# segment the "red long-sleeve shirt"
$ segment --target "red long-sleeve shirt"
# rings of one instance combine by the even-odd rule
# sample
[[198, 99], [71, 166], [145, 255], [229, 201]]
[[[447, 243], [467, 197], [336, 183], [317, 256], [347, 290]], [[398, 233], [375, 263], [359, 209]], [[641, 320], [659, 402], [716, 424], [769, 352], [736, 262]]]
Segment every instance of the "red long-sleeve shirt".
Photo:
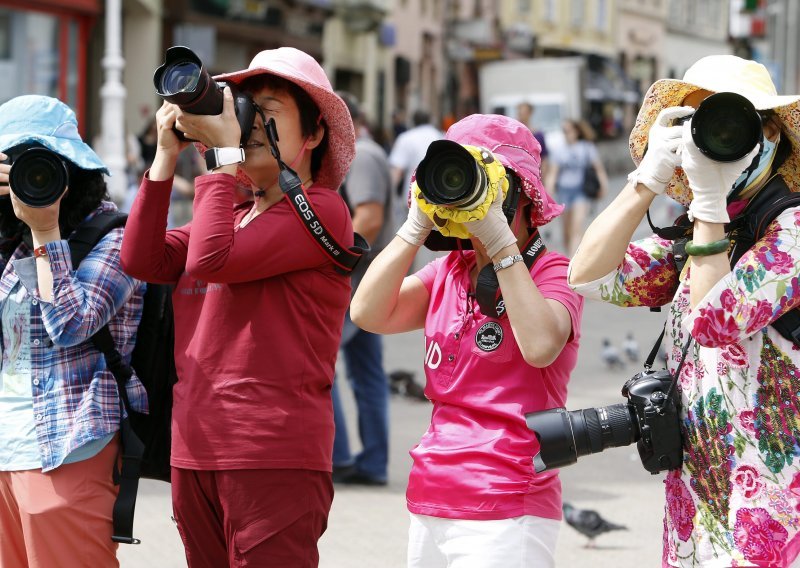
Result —
[[[208, 174], [197, 178], [192, 224], [170, 231], [165, 230], [172, 181], [154, 182], [145, 178], [132, 209], [122, 245], [122, 267], [130, 274], [145, 281], [174, 283], [175, 355], [179, 381], [174, 390], [172, 466], [203, 470], [266, 468], [295, 468], [330, 471], [333, 433], [330, 390], [345, 311], [351, 294], [349, 279], [335, 271], [331, 262], [298, 219], [286, 199], [277, 203], [242, 228], [237, 226], [252, 204], [233, 206], [235, 177], [225, 174]], [[306, 192], [319, 217], [342, 245], [352, 246], [352, 224], [346, 205], [334, 190], [312, 186]]]

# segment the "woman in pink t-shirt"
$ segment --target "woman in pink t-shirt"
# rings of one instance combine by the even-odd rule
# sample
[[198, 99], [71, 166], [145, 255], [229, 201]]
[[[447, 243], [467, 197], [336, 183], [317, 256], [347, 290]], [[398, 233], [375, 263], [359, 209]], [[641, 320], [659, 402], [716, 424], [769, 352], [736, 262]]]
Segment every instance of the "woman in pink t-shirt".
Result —
[[[531, 457], [538, 452], [538, 442], [525, 423], [524, 413], [565, 405], [567, 380], [576, 363], [582, 300], [566, 285], [567, 258], [546, 250], [536, 229], [556, 217], [563, 208], [552, 202], [542, 187], [540, 172], [540, 147], [527, 127], [513, 119], [497, 115], [472, 115], [451, 126], [445, 139], [481, 149], [483, 164], [499, 160], [511, 185], [504, 198], [500, 190], [482, 219], [463, 222], [470, 239], [443, 238], [441, 233], [431, 233], [434, 224], [412, 197], [407, 222], [369, 268], [350, 305], [354, 323], [375, 333], [396, 333], [425, 328], [426, 395], [434, 404], [430, 428], [411, 452], [414, 461], [406, 494], [411, 520], [408, 561], [410, 567], [478, 565], [485, 567], [553, 566], [555, 545], [561, 516], [561, 488], [556, 472], [535, 474]], [[420, 246], [436, 242], [439, 250], [453, 250], [411, 276], [405, 277]], [[418, 183], [412, 182], [412, 192], [418, 194]]]

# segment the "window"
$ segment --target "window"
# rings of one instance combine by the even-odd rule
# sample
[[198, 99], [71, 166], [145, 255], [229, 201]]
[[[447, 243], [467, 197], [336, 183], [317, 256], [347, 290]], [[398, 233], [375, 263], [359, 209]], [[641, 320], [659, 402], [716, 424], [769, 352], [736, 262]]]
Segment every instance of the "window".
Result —
[[531, 8], [531, 0], [518, 0], [518, 13], [521, 15], [529, 15]]
[[570, 20], [572, 25], [575, 27], [582, 27], [584, 20], [584, 15], [585, 5], [584, 0], [572, 0], [571, 5], [571, 16]]
[[556, 20], [556, 0], [544, 0], [543, 14], [543, 18], [545, 22], [554, 23]]
[[597, 0], [596, 7], [597, 5], [596, 20], [596, 29], [603, 32], [606, 28], [607, 8], [607, 0]]

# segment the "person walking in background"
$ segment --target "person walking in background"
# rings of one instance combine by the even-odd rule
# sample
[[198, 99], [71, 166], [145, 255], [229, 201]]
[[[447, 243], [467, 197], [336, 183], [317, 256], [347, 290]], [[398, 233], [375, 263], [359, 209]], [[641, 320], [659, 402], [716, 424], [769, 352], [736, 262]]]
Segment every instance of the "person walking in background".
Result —
[[423, 158], [430, 143], [443, 137], [443, 133], [431, 124], [431, 118], [429, 113], [422, 109], [417, 109], [412, 116], [413, 127], [400, 134], [395, 140], [389, 155], [389, 161], [391, 168], [391, 175], [392, 187], [398, 188], [400, 199], [396, 200], [395, 219], [399, 226], [406, 217], [407, 193], [411, 184], [411, 178], [416, 168]]
[[[526, 427], [525, 413], [564, 405], [568, 380], [577, 358], [583, 300], [566, 285], [567, 258], [542, 248], [537, 229], [557, 216], [562, 210], [544, 191], [539, 172], [539, 144], [525, 125], [506, 116], [473, 114], [454, 124], [447, 132], [448, 141], [484, 148], [493, 156], [484, 201], [479, 207], [485, 216], [462, 224], [471, 236], [465, 243], [455, 242], [450, 253], [431, 262], [414, 275], [406, 276], [415, 256], [432, 231], [434, 221], [422, 211], [415, 182], [408, 218], [393, 240], [371, 264], [351, 303], [353, 322], [376, 333], [398, 333], [424, 328], [426, 394], [433, 404], [430, 428], [411, 452], [413, 460], [406, 501], [411, 515], [407, 566], [415, 568], [445, 568], [449, 566], [478, 566], [488, 568], [552, 567], [562, 511], [560, 483], [557, 472], [534, 473], [533, 457], [539, 449], [535, 434]], [[496, 275], [503, 302], [496, 302], [498, 288], [486, 285], [485, 275]], [[503, 175], [514, 181], [504, 203]], [[524, 263], [521, 251], [531, 260]]]
[[[333, 385], [332, 396], [336, 429], [333, 450], [333, 480], [340, 483], [374, 485], [387, 485], [389, 437], [389, 384], [383, 365], [383, 344], [380, 336], [358, 328], [351, 320], [348, 310], [342, 333], [341, 350], [344, 356], [347, 374], [356, 402], [359, 436], [363, 450], [355, 457], [351, 454], [345, 417], [336, 380]], [[393, 235], [392, 212], [392, 191], [389, 166], [386, 153], [370, 136], [367, 121], [355, 96], [346, 92], [337, 92], [347, 105], [356, 130], [356, 154], [340, 191], [351, 212], [354, 231], [363, 236], [370, 244], [370, 253], [361, 260], [351, 275], [351, 287], [355, 291], [370, 262], [388, 243]]]
[[522, 102], [517, 105], [516, 110], [518, 120], [530, 128], [535, 138], [539, 142], [541, 149], [541, 176], [543, 180], [547, 180], [549, 161], [549, 153], [544, 134], [541, 130], [537, 129], [533, 126], [532, 120], [535, 110], [534, 105], [528, 102]]
[[592, 167], [600, 183], [600, 191], [595, 199], [601, 199], [607, 191], [608, 177], [594, 142], [594, 134], [590, 126], [583, 121], [567, 120], [562, 124], [565, 137], [565, 145], [551, 153], [552, 158], [545, 186], [555, 193], [556, 200], [565, 206], [564, 216], [561, 218], [564, 250], [569, 257], [574, 253], [582, 236], [593, 199], [584, 195], [584, 184], [587, 168]]
[[[103, 175], [109, 171], [94, 151], [80, 139], [75, 114], [67, 105], [51, 97], [29, 95], [17, 97], [0, 106], [0, 160], [18, 160], [24, 150], [43, 149], [63, 164], [69, 175], [64, 193], [48, 206], [31, 206], [17, 196], [20, 186], [9, 185], [10, 164], [0, 164], [0, 308], [2, 331], [2, 361], [0, 367], [0, 568], [48, 568], [74, 566], [118, 567], [117, 544], [113, 540], [112, 512], [118, 492], [113, 475], [120, 449], [119, 430], [123, 412], [115, 379], [90, 337], [108, 324], [117, 350], [128, 361], [142, 311], [144, 284], [123, 273], [118, 255], [124, 229], [116, 228], [103, 237], [76, 267], [73, 263], [67, 238], [85, 221], [117, 208], [109, 199]], [[135, 374], [125, 385], [131, 409], [147, 412], [147, 394]]]
[[[800, 295], [800, 206], [787, 208], [747, 244], [747, 229], [755, 203], [775, 204], [774, 197], [800, 188], [800, 96], [779, 96], [765, 66], [727, 54], [702, 58], [688, 69], [682, 80], [664, 79], [655, 82], [646, 94], [630, 139], [631, 156], [638, 165], [617, 197], [592, 223], [570, 265], [570, 284], [584, 296], [626, 306], [669, 306], [665, 338], [668, 370], [679, 374], [680, 410], [684, 454], [681, 468], [667, 473], [662, 565], [686, 567], [733, 566], [797, 567], [800, 539], [800, 410], [798, 399], [800, 367], [796, 325], [790, 325], [791, 335], [777, 320], [797, 308]], [[710, 159], [694, 143], [691, 120], [675, 125], [675, 120], [689, 116], [712, 94], [720, 92], [737, 93], [748, 99], [757, 110], [758, 142], [744, 157], [723, 162]], [[664, 193], [689, 207], [681, 232], [688, 231], [686, 266], [672, 241], [656, 235], [629, 242], [657, 195]], [[714, 123], [719, 139], [732, 149], [747, 129], [724, 132], [724, 124]], [[728, 127], [737, 124], [736, 115], [726, 110]], [[749, 149], [749, 142], [742, 140], [743, 153]], [[735, 107], [744, 116], [745, 105]]]
[[[172, 490], [174, 515], [190, 567], [251, 566], [318, 566], [318, 540], [325, 530], [333, 495], [331, 468], [334, 426], [330, 393], [345, 314], [350, 297], [350, 279], [342, 274], [302, 222], [278, 184], [279, 165], [271, 152], [264, 121], [274, 119], [280, 153], [302, 182], [307, 202], [335, 240], [345, 247], [353, 246], [352, 222], [346, 205], [337, 191], [355, 155], [354, 129], [347, 106], [334, 92], [321, 66], [307, 53], [286, 47], [259, 52], [246, 69], [214, 78], [237, 85], [260, 108], [243, 149], [230, 86], [224, 89], [224, 110], [218, 115], [192, 115], [165, 101], [157, 113], [158, 143], [155, 158], [134, 202], [121, 252], [125, 270], [146, 280], [174, 284], [176, 383], [172, 419]], [[193, 222], [177, 229], [165, 231], [173, 176], [180, 152], [189, 144], [177, 138], [173, 127], [210, 148], [225, 149], [206, 154], [211, 172], [196, 178]], [[251, 191], [251, 199], [241, 204], [237, 187], [243, 185]], [[229, 158], [214, 164], [215, 155]]]

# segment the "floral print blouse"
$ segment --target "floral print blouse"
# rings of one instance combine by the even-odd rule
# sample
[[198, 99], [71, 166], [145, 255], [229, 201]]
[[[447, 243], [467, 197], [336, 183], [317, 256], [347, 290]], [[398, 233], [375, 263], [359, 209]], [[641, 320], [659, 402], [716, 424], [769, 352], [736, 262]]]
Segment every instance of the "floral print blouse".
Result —
[[581, 295], [623, 306], [659, 306], [669, 304], [666, 336], [667, 366], [673, 373], [679, 365], [682, 350], [691, 333], [693, 340], [679, 378], [684, 456], [683, 468], [665, 475], [666, 494], [663, 566], [699, 567], [791, 566], [800, 551], [800, 349], [768, 324], [800, 303], [800, 208], [787, 209], [771, 224], [763, 238], [741, 257], [730, 273], [716, 284], [692, 311], [690, 303], [691, 262], [680, 276], [673, 261], [671, 242], [654, 236], [630, 244], [621, 266], [604, 278], [575, 287]]

